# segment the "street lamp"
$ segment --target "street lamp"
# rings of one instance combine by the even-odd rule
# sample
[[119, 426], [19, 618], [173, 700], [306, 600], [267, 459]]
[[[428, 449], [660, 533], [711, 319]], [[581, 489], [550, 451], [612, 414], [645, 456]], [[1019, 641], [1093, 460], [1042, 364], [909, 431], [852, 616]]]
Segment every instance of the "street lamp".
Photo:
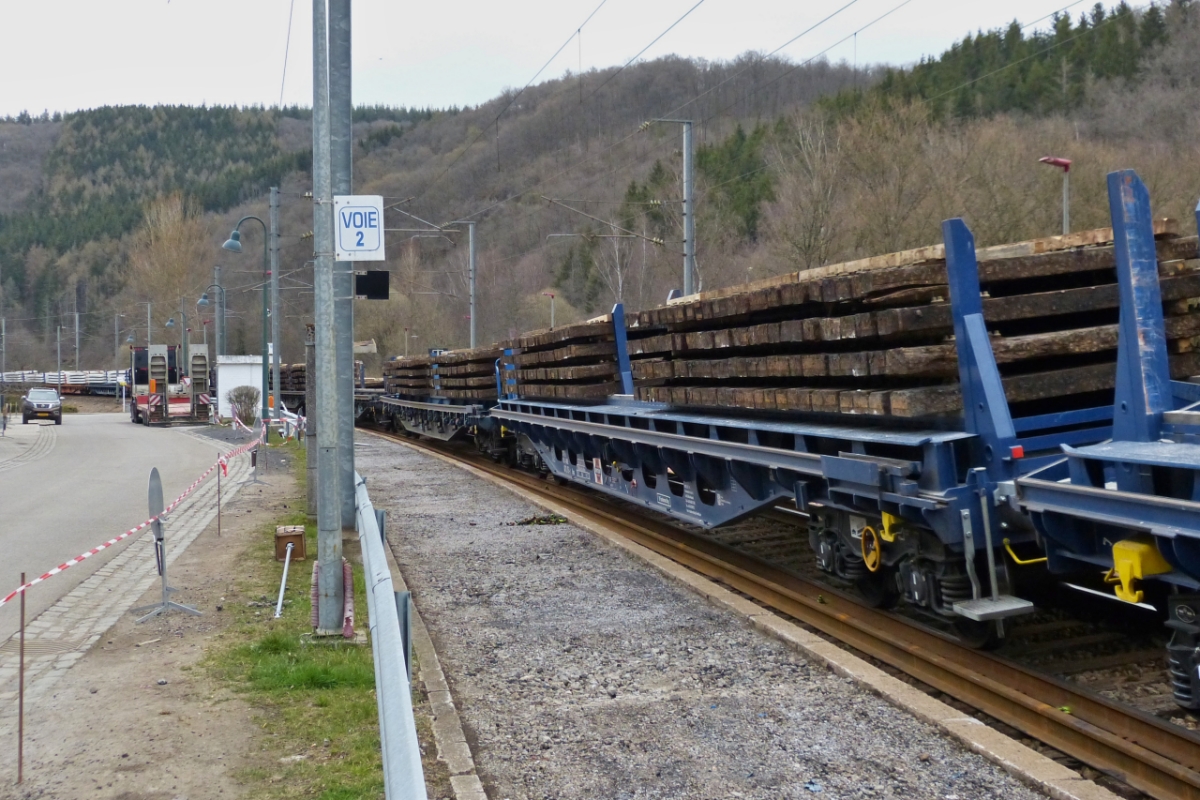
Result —
[[409, 339], [415, 339], [419, 337], [415, 334], [409, 334], [409, 328], [405, 326], [404, 330], [405, 336], [405, 358], [409, 357]]
[[152, 303], [148, 301], [140, 303], [147, 306], [147, 339], [146, 343], [147, 349], [147, 359], [148, 357], [148, 349], [151, 344], [152, 335], [151, 332], [151, 317]]
[[[189, 329], [187, 325], [187, 318], [186, 313], [181, 309], [177, 309], [181, 319], [181, 333], [180, 331], [182, 365], [176, 367], [180, 375], [190, 373], [189, 346]], [[167, 322], [165, 327], [170, 328], [176, 327], [173, 315]]]
[[116, 314], [114, 317], [114, 361], [119, 365], [119, 320], [126, 316], [123, 314]]
[[1062, 223], [1063, 221], [1063, 235], [1067, 235], [1070, 231], [1069, 214], [1069, 171], [1072, 163], [1071, 159], [1047, 156], [1039, 159], [1039, 162], [1063, 170]]
[[226, 303], [226, 289], [217, 283], [208, 285], [195, 305], [207, 308], [211, 303], [207, 292], [214, 289], [219, 291], [218, 312], [215, 317], [217, 321], [216, 334], [216, 355], [225, 355]]
[[270, 415], [268, 403], [269, 382], [268, 373], [268, 284], [270, 276], [269, 261], [269, 246], [268, 227], [259, 217], [248, 215], [239, 220], [227, 241], [223, 243], [222, 248], [237, 253], [242, 253], [241, 239], [239, 229], [241, 225], [248, 220], [256, 220], [263, 228], [264, 235], [263, 250], [263, 301], [262, 324], [262, 388], [261, 409], [262, 419], [267, 420]]
[[554, 304], [555, 294], [551, 292], [542, 292], [542, 296], [550, 297], [550, 328], [552, 331], [555, 326], [555, 319]]

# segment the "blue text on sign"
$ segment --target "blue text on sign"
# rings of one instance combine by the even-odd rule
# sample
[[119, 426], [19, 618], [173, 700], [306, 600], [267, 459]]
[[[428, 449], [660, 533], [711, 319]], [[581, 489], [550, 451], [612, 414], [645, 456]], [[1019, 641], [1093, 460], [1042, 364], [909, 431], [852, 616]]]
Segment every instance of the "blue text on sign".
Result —
[[359, 250], [377, 250], [380, 245], [379, 210], [373, 207], [348, 207], [339, 210], [339, 246], [342, 251]]

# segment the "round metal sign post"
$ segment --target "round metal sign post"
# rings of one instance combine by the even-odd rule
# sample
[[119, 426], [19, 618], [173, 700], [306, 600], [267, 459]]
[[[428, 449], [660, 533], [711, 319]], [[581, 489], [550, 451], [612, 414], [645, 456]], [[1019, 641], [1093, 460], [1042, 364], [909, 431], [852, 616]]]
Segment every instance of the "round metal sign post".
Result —
[[170, 592], [178, 591], [167, 584], [167, 565], [163, 519], [164, 504], [161, 479], [157, 468], [152, 468], [149, 479], [148, 490], [148, 513], [153, 519], [151, 525], [154, 536], [156, 566], [161, 577], [162, 597], [159, 603], [132, 609], [131, 613], [149, 612], [137, 620], [138, 623], [172, 609], [195, 615], [202, 615], [197, 609], [171, 601], [169, 597]]

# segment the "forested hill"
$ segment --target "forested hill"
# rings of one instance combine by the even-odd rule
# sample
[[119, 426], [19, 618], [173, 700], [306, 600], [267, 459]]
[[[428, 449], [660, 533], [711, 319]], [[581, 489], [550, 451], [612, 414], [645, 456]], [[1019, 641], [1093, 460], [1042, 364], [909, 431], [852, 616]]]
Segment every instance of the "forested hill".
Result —
[[1098, 3], [1073, 19], [1069, 13], [1057, 14], [1037, 26], [1014, 21], [1007, 27], [966, 36], [939, 56], [925, 59], [911, 68], [885, 70], [876, 86], [864, 93], [842, 93], [826, 101], [825, 106], [843, 111], [859, 105], [865, 97], [904, 103], [918, 100], [927, 102], [935, 116], [975, 117], [1013, 111], [1035, 114], [1059, 113], [1079, 108], [1085, 100], [1088, 86], [1098, 80], [1135, 79], [1146, 56], [1166, 42], [1171, 31], [1190, 11], [1191, 0], [1173, 0], [1165, 9], [1155, 4], [1136, 10], [1124, 1], [1108, 10]]
[[[40, 263], [83, 251], [88, 244], [93, 257], [84, 270], [98, 285], [117, 286], [111, 271], [115, 244], [142, 223], [147, 205], [157, 198], [178, 192], [196, 212], [221, 212], [258, 197], [289, 174], [311, 170], [310, 110], [294, 107], [282, 109], [172, 106], [120, 106], [36, 117], [24, 113], [0, 123], [0, 180], [10, 194], [0, 215], [0, 297], [9, 307], [44, 308], [68, 285], [74, 265], [39, 270]], [[432, 110], [375, 107], [356, 109], [355, 120], [387, 123], [374, 140], [387, 141], [405, 126], [433, 117]]]
[[[17, 124], [59, 126], [57, 140], [44, 159], [40, 179], [21, 210], [0, 217], [0, 260], [9, 267], [5, 274], [20, 274], [19, 262], [30, 247], [37, 245], [62, 252], [83, 242], [104, 238], [119, 238], [140, 223], [145, 204], [157, 196], [180, 192], [202, 211], [223, 211], [258, 195], [293, 171], [311, 169], [311, 148], [284, 148], [278, 132], [282, 118], [308, 119], [310, 111], [294, 108], [278, 110], [175, 106], [108, 107], [38, 119], [23, 114]], [[432, 116], [432, 111], [373, 108], [360, 109], [355, 118], [409, 123]]]
[[[560, 322], [593, 314], [620, 300], [635, 308], [657, 303], [679, 283], [681, 153], [678, 125], [640, 123], [661, 117], [694, 120], [698, 275], [704, 289], [935, 241], [940, 219], [966, 216], [982, 244], [1050, 234], [1059, 224], [1060, 176], [1036, 164], [1047, 153], [1072, 157], [1073, 219], [1077, 226], [1104, 225], [1103, 174], [1114, 167], [1137, 167], [1155, 192], [1156, 211], [1182, 218], [1195, 202], [1192, 178], [1200, 163], [1186, 136], [1200, 124], [1200, 15], [1187, 0], [1138, 7], [1120, 5], [968, 35], [941, 55], [908, 68], [794, 61], [751, 53], [727, 62], [665, 58], [551, 79], [467, 109], [356, 108], [354, 190], [386, 196], [406, 233], [388, 235], [393, 301], [363, 305], [357, 338], [376, 338], [383, 353], [404, 351], [404, 330], [420, 331], [420, 346], [461, 346], [467, 333], [465, 250], [452, 234], [422, 237], [419, 221], [475, 220], [480, 270], [477, 324], [484, 342], [549, 323], [545, 292], [556, 293]], [[283, 186], [282, 242], [288, 319], [308, 318], [311, 300], [310, 181], [311, 113], [303, 108], [174, 107], [106, 107], [77, 113], [0, 119], [0, 309], [9, 321], [8, 363], [38, 363], [53, 352], [53, 327], [80, 309], [84, 346], [112, 357], [114, 322], [149, 300], [164, 316], [210, 283], [214, 262], [245, 274], [253, 257], [221, 254], [218, 246], [240, 214], [264, 215], [266, 188]], [[231, 347], [256, 353], [258, 278], [230, 285]], [[284, 358], [299, 358], [297, 327], [284, 326]], [[163, 264], [176, 264], [178, 274], [166, 281]]]

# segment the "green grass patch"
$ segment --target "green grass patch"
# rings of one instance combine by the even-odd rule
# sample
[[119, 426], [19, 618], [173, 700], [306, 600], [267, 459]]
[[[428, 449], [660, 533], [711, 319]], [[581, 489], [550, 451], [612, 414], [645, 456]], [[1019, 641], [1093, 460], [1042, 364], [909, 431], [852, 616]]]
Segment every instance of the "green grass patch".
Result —
[[[308, 592], [313, 558], [317, 552], [316, 531], [301, 509], [278, 521], [282, 525], [305, 525], [308, 561], [292, 563], [288, 578], [287, 602], [281, 619], [273, 619], [273, 602], [277, 593], [283, 565], [273, 560], [274, 526], [264, 529], [247, 550], [245, 558], [258, 568], [238, 586], [238, 595], [226, 598], [227, 610], [235, 620], [205, 660], [211, 676], [238, 692], [263, 713], [260, 720], [264, 735], [256, 764], [239, 774], [251, 798], [313, 798], [320, 800], [384, 797], [372, 654], [370, 646], [311, 644], [307, 639], [311, 609]], [[361, 569], [356, 567], [354, 575], [356, 626], [366, 628], [365, 588]], [[292, 443], [278, 447], [291, 452], [302, 465], [303, 449]]]

